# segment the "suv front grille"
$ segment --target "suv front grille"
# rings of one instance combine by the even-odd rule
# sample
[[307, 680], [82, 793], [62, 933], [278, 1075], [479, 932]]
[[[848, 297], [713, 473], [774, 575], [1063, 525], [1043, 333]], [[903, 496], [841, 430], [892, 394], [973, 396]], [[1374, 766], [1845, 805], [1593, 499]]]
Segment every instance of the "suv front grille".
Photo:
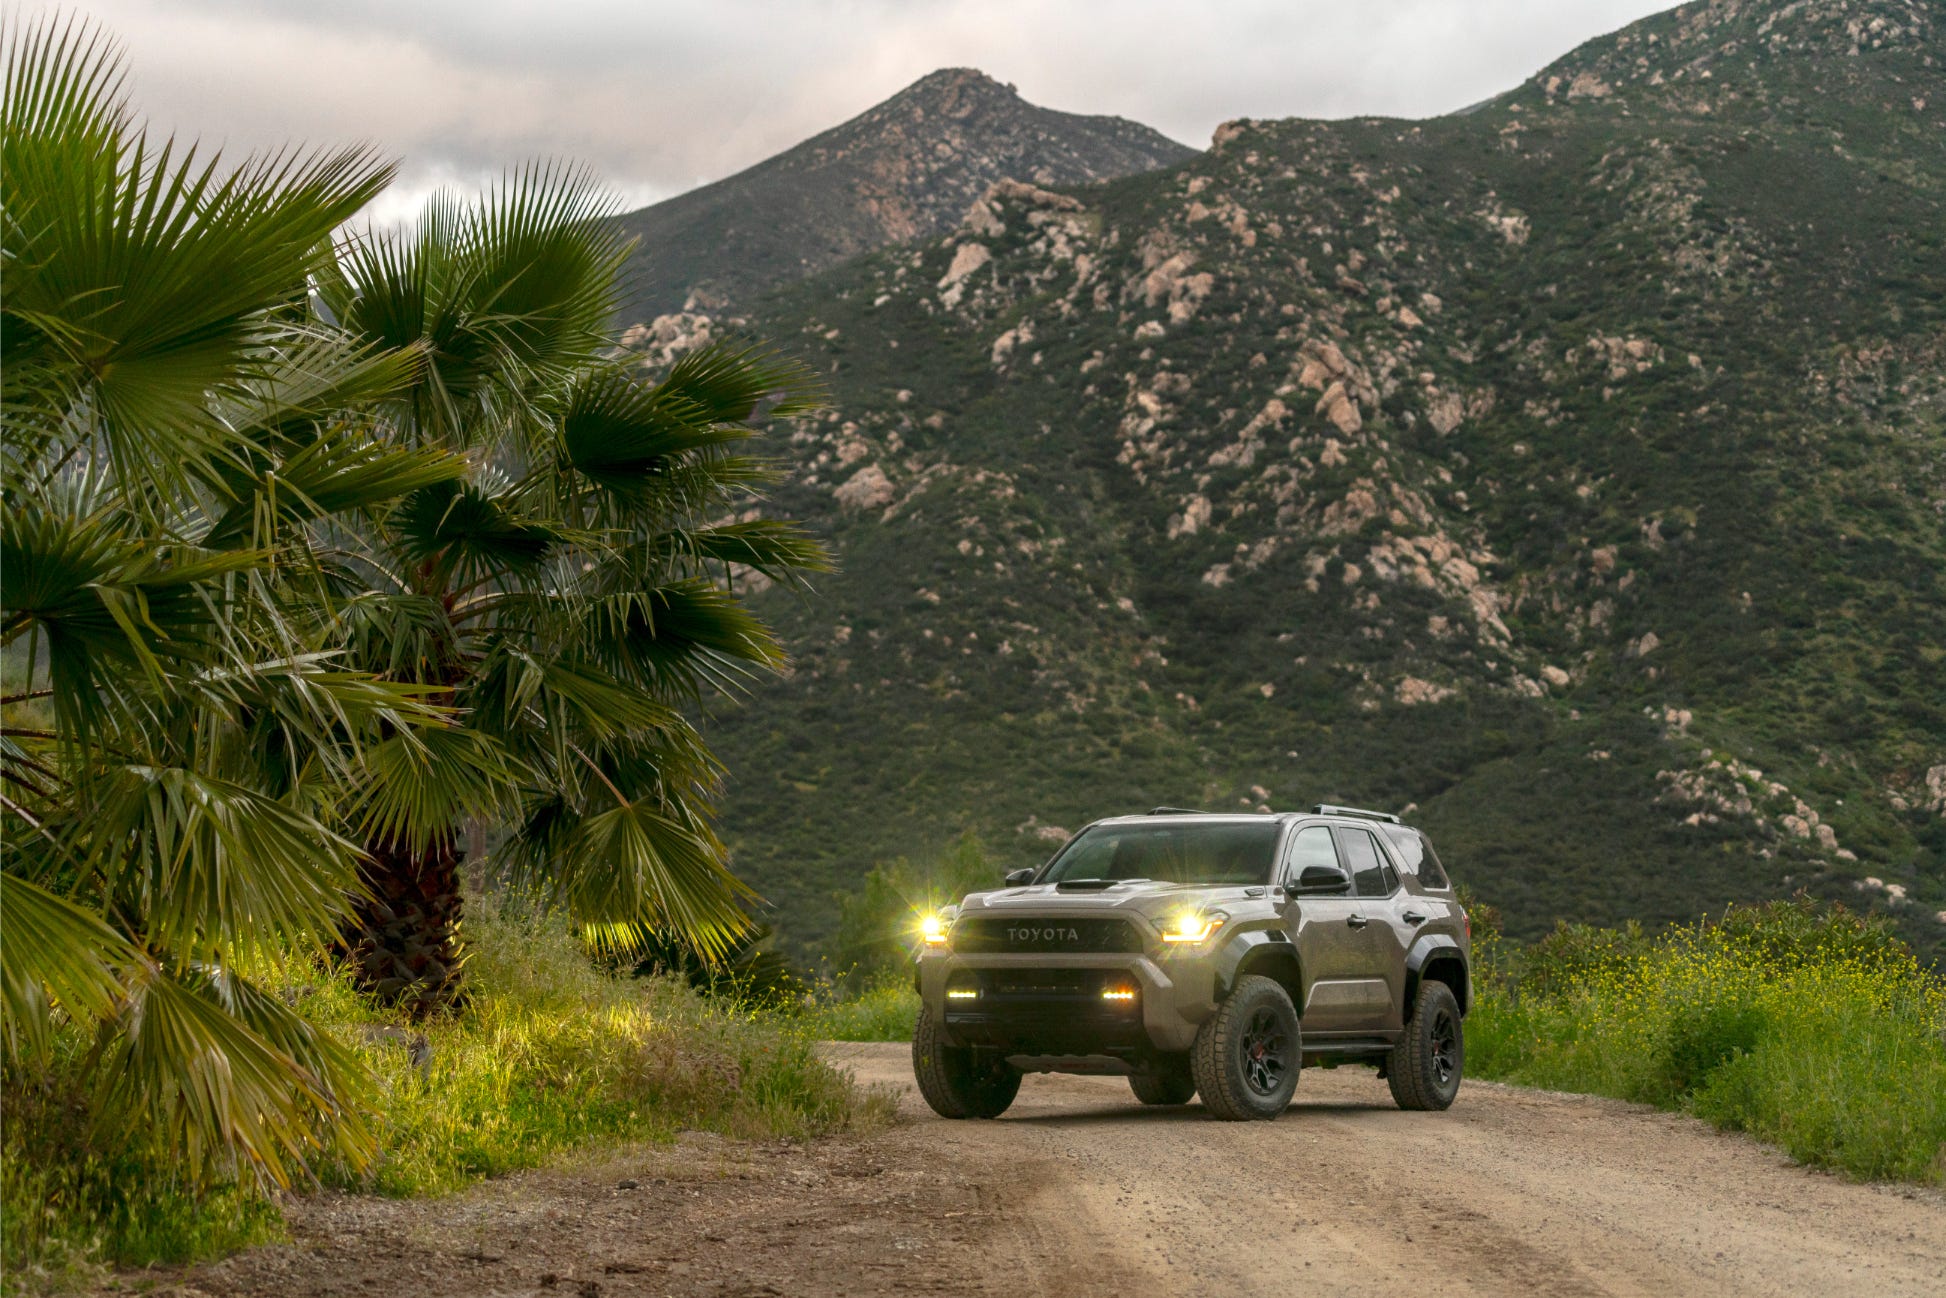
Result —
[[986, 971], [978, 981], [987, 996], [1041, 998], [1080, 998], [1090, 1001], [1100, 1000], [1103, 988], [1112, 982], [1118, 986], [1126, 984], [1128, 979], [1118, 972], [1089, 969], [1000, 969]]
[[1039, 917], [1004, 918], [982, 916], [962, 919], [952, 933], [953, 948], [956, 952], [979, 954], [1006, 953], [1139, 953], [1144, 947], [1137, 929], [1125, 919], [1096, 917], [1082, 918]]

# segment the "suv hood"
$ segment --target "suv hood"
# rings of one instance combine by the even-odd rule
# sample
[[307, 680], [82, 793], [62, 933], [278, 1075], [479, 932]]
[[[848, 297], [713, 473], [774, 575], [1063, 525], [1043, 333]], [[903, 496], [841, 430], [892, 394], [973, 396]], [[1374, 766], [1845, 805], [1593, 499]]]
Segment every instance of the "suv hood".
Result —
[[1030, 885], [968, 895], [958, 907], [962, 917], [984, 913], [1013, 914], [1137, 914], [1145, 917], [1172, 914], [1188, 905], [1222, 907], [1264, 897], [1268, 889], [1262, 886], [1178, 884], [1162, 881], [1138, 880], [1116, 882], [1103, 887], [1065, 887], [1055, 884]]

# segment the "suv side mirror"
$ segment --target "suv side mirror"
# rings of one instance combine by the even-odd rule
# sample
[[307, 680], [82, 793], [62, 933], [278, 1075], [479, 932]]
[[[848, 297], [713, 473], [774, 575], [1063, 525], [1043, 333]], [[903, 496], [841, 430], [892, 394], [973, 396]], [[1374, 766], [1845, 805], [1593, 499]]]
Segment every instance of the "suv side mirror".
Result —
[[1031, 882], [1037, 872], [1035, 868], [1029, 867], [1008, 872], [1004, 877], [1004, 881], [1007, 886], [1012, 887], [1025, 885]]
[[1294, 890], [1299, 895], [1338, 895], [1349, 894], [1351, 881], [1344, 871], [1338, 867], [1325, 865], [1310, 865], [1303, 869]]

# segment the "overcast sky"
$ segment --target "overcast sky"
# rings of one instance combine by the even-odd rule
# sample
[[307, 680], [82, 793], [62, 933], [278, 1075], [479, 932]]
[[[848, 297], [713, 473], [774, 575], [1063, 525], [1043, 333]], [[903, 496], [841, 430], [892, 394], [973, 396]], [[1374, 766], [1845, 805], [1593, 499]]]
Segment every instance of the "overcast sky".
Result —
[[1463, 107], [1506, 89], [1580, 42], [1668, 6], [1667, 0], [698, 0], [553, 0], [79, 0], [77, 7], [122, 38], [136, 107], [156, 125], [234, 147], [372, 141], [401, 161], [401, 178], [376, 215], [401, 217], [435, 184], [474, 186], [509, 163], [535, 156], [568, 156], [593, 164], [634, 207], [729, 174], [850, 117], [940, 66], [976, 66], [1048, 108], [1128, 116], [1201, 148], [1218, 122], [1237, 117], [1427, 116]]

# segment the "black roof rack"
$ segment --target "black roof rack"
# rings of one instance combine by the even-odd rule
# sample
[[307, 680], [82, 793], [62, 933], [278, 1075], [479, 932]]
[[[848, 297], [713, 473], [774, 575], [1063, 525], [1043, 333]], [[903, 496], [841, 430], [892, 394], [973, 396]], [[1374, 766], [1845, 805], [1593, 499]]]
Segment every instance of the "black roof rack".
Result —
[[1152, 815], [1203, 814], [1201, 810], [1169, 806], [1158, 806], [1153, 808], [1145, 814]]
[[1402, 823], [1400, 817], [1394, 814], [1378, 811], [1328, 804], [1316, 804], [1313, 809], [1313, 814], [1324, 815], [1335, 815], [1367, 818], [1394, 824]]

